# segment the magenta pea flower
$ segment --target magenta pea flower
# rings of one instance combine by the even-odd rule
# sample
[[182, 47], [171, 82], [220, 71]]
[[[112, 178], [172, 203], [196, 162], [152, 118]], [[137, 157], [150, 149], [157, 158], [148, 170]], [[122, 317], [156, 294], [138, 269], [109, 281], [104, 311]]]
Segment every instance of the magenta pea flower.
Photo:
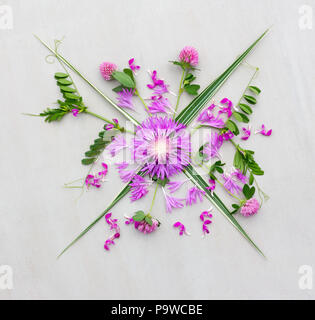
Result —
[[232, 115], [232, 109], [233, 105], [232, 101], [226, 98], [224, 98], [219, 102], [222, 104], [226, 104], [227, 106], [228, 107], [224, 107], [219, 110], [218, 114], [225, 113], [227, 113], [228, 118], [230, 118]]
[[270, 136], [272, 132], [272, 129], [271, 129], [267, 131], [266, 131], [264, 123], [263, 125], [262, 123], [261, 130], [258, 130], [254, 133], [256, 134], [258, 133], [263, 135], [266, 136]]
[[210, 219], [213, 217], [211, 213], [212, 209], [212, 208], [208, 211], [203, 211], [200, 216], [201, 221], [203, 222], [202, 229], [204, 235], [207, 234], [211, 233], [210, 232], [208, 228], [208, 225], [212, 223], [212, 221]]
[[128, 62], [130, 68], [134, 73], [135, 71], [140, 69], [140, 66], [134, 64], [136, 63], [134, 63], [135, 59], [133, 58], [131, 58]]
[[187, 231], [185, 225], [178, 221], [174, 223], [173, 226], [175, 228], [179, 228], [179, 235], [182, 236], [183, 234], [190, 235]]
[[189, 46], [185, 46], [181, 51], [179, 55], [179, 59], [180, 61], [188, 64], [193, 67], [195, 67], [198, 65], [199, 59], [198, 51], [193, 47]]
[[250, 138], [251, 132], [250, 126], [246, 127], [248, 128], [243, 127], [242, 130], [244, 135], [240, 138], [243, 140], [248, 140], [249, 136]]
[[250, 198], [252, 199], [247, 200], [245, 204], [241, 207], [240, 213], [245, 217], [248, 217], [253, 215], [257, 213], [260, 207], [260, 205], [258, 201], [254, 198]]
[[76, 117], [78, 116], [79, 110], [75, 108], [71, 110], [73, 116]]
[[210, 191], [214, 191], [215, 187], [216, 189], [216, 184], [215, 180], [211, 179], [209, 179], [209, 186], [205, 188]]
[[107, 213], [105, 216], [105, 220], [108, 225], [110, 226], [110, 230], [114, 230], [114, 234], [109, 238], [105, 241], [104, 248], [104, 249], [108, 251], [110, 250], [109, 246], [115, 244], [114, 240], [119, 238], [120, 236], [120, 228], [117, 222], [119, 220], [115, 219], [111, 219], [112, 213]]
[[100, 66], [99, 68], [102, 75], [105, 80], [107, 80], [107, 81], [112, 79], [112, 76], [113, 72], [117, 70], [117, 68], [116, 64], [109, 62], [103, 62]]

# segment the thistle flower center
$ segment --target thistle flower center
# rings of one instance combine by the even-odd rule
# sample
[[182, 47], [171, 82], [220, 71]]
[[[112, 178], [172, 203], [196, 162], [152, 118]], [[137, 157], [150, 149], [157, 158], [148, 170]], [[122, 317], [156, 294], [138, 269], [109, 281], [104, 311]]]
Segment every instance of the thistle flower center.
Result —
[[153, 149], [154, 147], [154, 152], [158, 158], [158, 160], [163, 159], [165, 159], [168, 152], [168, 142], [166, 138], [158, 138], [154, 143]]

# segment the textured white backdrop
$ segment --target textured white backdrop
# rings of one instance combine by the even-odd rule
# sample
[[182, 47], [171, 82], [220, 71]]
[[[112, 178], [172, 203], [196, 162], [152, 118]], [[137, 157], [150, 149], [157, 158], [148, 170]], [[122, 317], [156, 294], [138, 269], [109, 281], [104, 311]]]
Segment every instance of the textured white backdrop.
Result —
[[[11, 265], [14, 272], [14, 290], [0, 290], [0, 299], [65, 299], [86, 298], [107, 299], [148, 298], [193, 299], [314, 298], [314, 290], [301, 290], [298, 285], [300, 265], [315, 266], [314, 245], [314, 134], [314, 30], [299, 29], [299, 6], [306, 4], [315, 8], [315, 2], [309, 0], [283, 1], [165, 1], [77, 1], [2, 0], [0, 4], [8, 4], [12, 7], [14, 21], [13, 30], [0, 30], [1, 103], [0, 130], [1, 155], [0, 160], [0, 218], [0, 265]], [[263, 259], [219, 213], [215, 212], [210, 236], [201, 240], [199, 213], [210, 206], [207, 202], [166, 215], [161, 193], [153, 212], [164, 223], [159, 231], [147, 237], [123, 225], [122, 236], [110, 253], [104, 252], [103, 243], [108, 235], [108, 229], [103, 220], [78, 243], [60, 259], [56, 260], [57, 253], [109, 203], [122, 187], [115, 170], [111, 170], [109, 183], [78, 198], [79, 191], [63, 189], [63, 183], [84, 175], [87, 169], [79, 164], [82, 155], [103, 125], [100, 120], [85, 116], [75, 119], [69, 116], [58, 124], [46, 124], [42, 119], [23, 116], [23, 112], [37, 113], [54, 102], [58, 96], [53, 73], [61, 70], [58, 64], [47, 64], [44, 59], [48, 52], [31, 34], [35, 33], [52, 44], [52, 39], [66, 36], [60, 51], [99, 87], [111, 96], [111, 84], [104, 82], [98, 72], [98, 63], [110, 59], [123, 67], [131, 56], [143, 67], [137, 81], [144, 87], [148, 80], [147, 69], [157, 69], [176, 92], [181, 72], [169, 63], [184, 45], [194, 45], [200, 52], [200, 71], [197, 79], [203, 88], [226, 68], [260, 33], [273, 24], [272, 30], [246, 61], [260, 67], [261, 71], [255, 83], [264, 89], [252, 117], [254, 126], [264, 123], [275, 131], [270, 138], [255, 136], [245, 144], [257, 150], [257, 159], [267, 174], [258, 180], [271, 198], [258, 215], [250, 219], [239, 217], [239, 221], [265, 253], [268, 259]], [[216, 96], [216, 100], [227, 96], [236, 102], [251, 74], [249, 67], [242, 66], [233, 75]], [[109, 117], [119, 117], [103, 99], [76, 77], [81, 93], [92, 110]], [[113, 214], [118, 217], [149, 206], [152, 193], [143, 201], [132, 205], [127, 197], [113, 209]], [[191, 237], [180, 237], [170, 225], [178, 219], [184, 222], [192, 233]], [[190, 100], [182, 99], [182, 107]], [[232, 148], [225, 152], [232, 157]], [[144, 112], [134, 115], [143, 118]]]

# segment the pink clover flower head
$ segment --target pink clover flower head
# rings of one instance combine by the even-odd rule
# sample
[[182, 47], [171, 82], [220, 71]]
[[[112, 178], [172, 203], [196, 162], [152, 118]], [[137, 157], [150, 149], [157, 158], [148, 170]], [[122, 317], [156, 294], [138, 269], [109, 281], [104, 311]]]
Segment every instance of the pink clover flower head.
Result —
[[117, 98], [118, 102], [118, 106], [129, 109], [134, 110], [134, 105], [132, 101], [132, 98], [134, 94], [134, 90], [132, 89], [122, 89], [122, 91], [118, 92], [117, 91], [118, 96]]
[[250, 138], [251, 132], [249, 125], [248, 128], [243, 127], [242, 130], [244, 135], [240, 138], [243, 140], [248, 140], [249, 136]]
[[105, 80], [107, 80], [107, 81], [112, 79], [112, 76], [113, 72], [117, 70], [117, 65], [113, 63], [109, 62], [103, 62], [100, 66], [99, 68], [102, 75]]
[[144, 233], [145, 234], [154, 232], [159, 226], [159, 223], [157, 219], [151, 218], [152, 221], [152, 225], [148, 224], [145, 220], [139, 221], [134, 221], [134, 227], [139, 231]]
[[188, 64], [193, 67], [195, 67], [198, 65], [199, 59], [198, 51], [193, 47], [189, 46], [185, 46], [181, 51], [179, 55], [179, 59], [180, 61]]
[[139, 126], [136, 129], [133, 147], [134, 158], [137, 163], [144, 165], [142, 171], [160, 179], [168, 178], [182, 171], [191, 161], [190, 157], [191, 145], [189, 133], [185, 131], [185, 126], [170, 118], [153, 116], [148, 118]]
[[183, 234], [190, 235], [187, 231], [185, 225], [178, 221], [174, 223], [173, 226], [175, 228], [179, 228], [179, 235], [182, 236]]
[[229, 191], [232, 195], [239, 194], [242, 190], [242, 188], [233, 180], [233, 176], [229, 174], [222, 174], [222, 178], [223, 178], [225, 182], [224, 183], [224, 188]]
[[240, 212], [243, 216], [248, 217], [253, 215], [257, 213], [260, 207], [260, 205], [258, 201], [254, 198], [252, 198], [246, 201], [246, 202], [241, 208]]
[[266, 130], [265, 126], [266, 125], [262, 124], [261, 128], [262, 129], [255, 132], [257, 135], [257, 133], [261, 134], [265, 136], [270, 136], [272, 133], [272, 129], [271, 129], [267, 131]]
[[131, 190], [131, 200], [134, 201], [138, 200], [143, 197], [148, 193], [148, 183], [143, 177], [139, 175], [135, 175], [131, 183], [130, 182]]
[[76, 117], [78, 116], [79, 110], [76, 108], [75, 108], [71, 110], [73, 116]]
[[211, 134], [211, 136], [209, 136], [209, 141], [205, 146], [203, 149], [203, 154], [206, 155], [205, 160], [207, 161], [211, 158], [217, 157], [220, 158], [220, 156], [219, 151], [223, 143], [223, 137], [216, 132], [212, 131]]
[[113, 158], [118, 152], [127, 147], [126, 141], [123, 135], [119, 134], [121, 135], [116, 136], [112, 141], [106, 148], [110, 153]]
[[134, 60], [136, 59], [132, 58], [128, 61], [129, 66], [132, 71], [135, 71], [140, 69], [140, 66], [136, 65], [135, 66]]
[[189, 189], [186, 198], [186, 205], [189, 205], [196, 204], [199, 197], [200, 202], [204, 201], [203, 200], [203, 196], [205, 195], [205, 191], [202, 190], [197, 187], [193, 187]]

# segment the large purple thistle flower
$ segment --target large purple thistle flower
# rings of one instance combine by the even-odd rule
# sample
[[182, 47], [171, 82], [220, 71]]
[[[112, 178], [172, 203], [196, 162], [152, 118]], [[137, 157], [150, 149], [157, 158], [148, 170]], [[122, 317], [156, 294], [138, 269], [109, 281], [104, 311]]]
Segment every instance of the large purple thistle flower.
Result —
[[185, 131], [185, 125], [175, 122], [173, 119], [165, 117], [150, 117], [144, 121], [141, 125], [137, 127], [134, 142], [134, 158], [136, 162], [144, 165], [143, 172], [152, 176], [155, 176], [160, 179], [168, 178], [173, 175], [181, 172], [190, 162], [190, 156], [191, 146], [189, 133]]

